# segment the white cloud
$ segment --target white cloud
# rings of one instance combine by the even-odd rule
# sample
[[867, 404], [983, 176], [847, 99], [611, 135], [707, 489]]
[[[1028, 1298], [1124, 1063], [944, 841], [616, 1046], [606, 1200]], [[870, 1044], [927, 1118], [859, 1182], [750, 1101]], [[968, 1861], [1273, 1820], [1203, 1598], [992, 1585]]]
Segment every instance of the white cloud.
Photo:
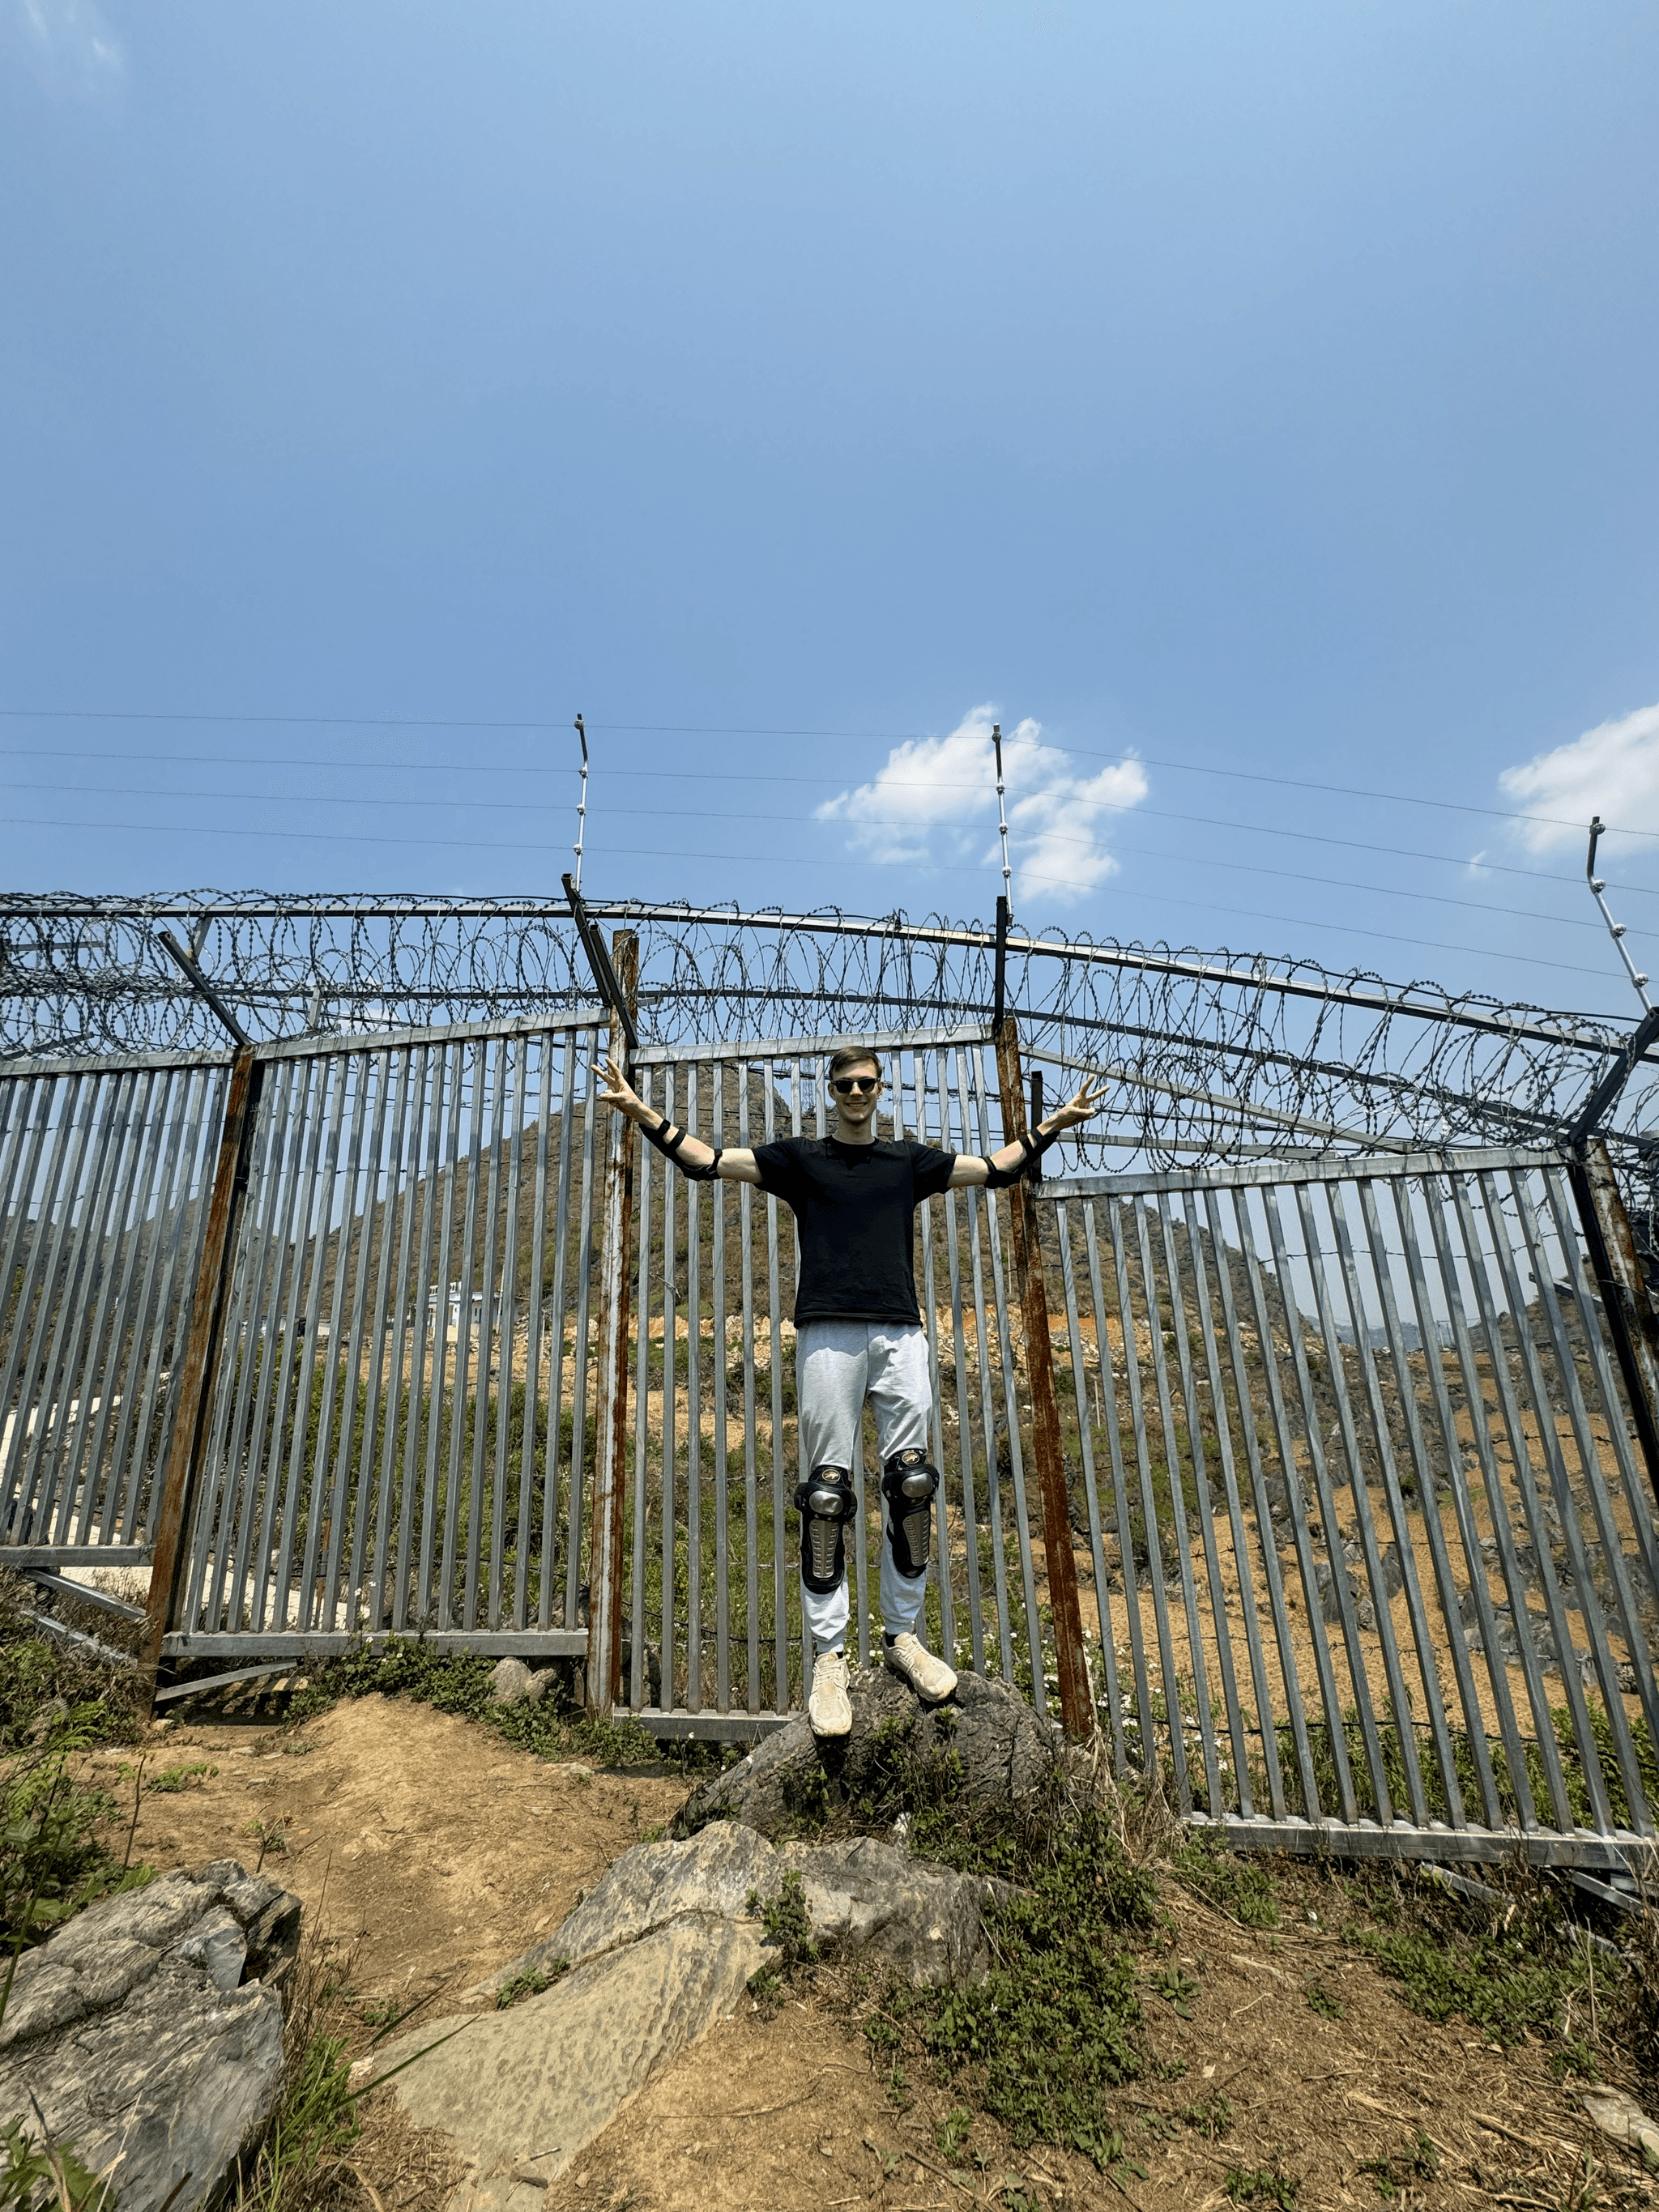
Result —
[[[850, 825], [849, 848], [869, 860], [894, 863], [948, 860], [999, 868], [992, 705], [973, 708], [949, 735], [907, 742], [896, 748], [875, 779], [820, 805], [817, 818]], [[1148, 789], [1144, 767], [1134, 758], [1109, 764], [1091, 776], [1077, 776], [1062, 752], [1041, 742], [1041, 725], [1028, 718], [1003, 737], [1003, 751], [1015, 900], [1070, 902], [1085, 896], [1119, 868], [1106, 843], [1117, 811], [1139, 804]]]
[[54, 88], [94, 99], [114, 91], [125, 79], [127, 62], [120, 41], [93, 0], [12, 0], [10, 14], [37, 70]]
[[1500, 787], [1526, 813], [1555, 818], [1517, 824], [1522, 842], [1534, 853], [1584, 844], [1591, 816], [1598, 813], [1616, 830], [1659, 830], [1659, 705], [1652, 705], [1601, 725], [1524, 764], [1504, 769], [1498, 778]]

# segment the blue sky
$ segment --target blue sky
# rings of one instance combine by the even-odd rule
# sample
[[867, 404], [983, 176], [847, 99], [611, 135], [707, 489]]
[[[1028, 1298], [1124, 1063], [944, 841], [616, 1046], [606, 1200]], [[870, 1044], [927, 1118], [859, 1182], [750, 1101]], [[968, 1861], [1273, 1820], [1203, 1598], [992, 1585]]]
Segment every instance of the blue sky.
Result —
[[1281, 952], [1558, 1006], [1634, 1010], [1581, 879], [1588, 812], [1622, 826], [1607, 859], [1638, 959], [1659, 970], [1658, 156], [1650, 123], [1659, 13], [1600, 1], [1091, 5], [421, 4], [0, 0], [1, 799], [13, 889], [137, 891], [193, 886], [556, 894], [572, 834], [577, 709], [594, 744], [586, 886], [596, 893], [988, 915], [998, 887], [986, 731], [1010, 733], [1018, 920], [1128, 938]]

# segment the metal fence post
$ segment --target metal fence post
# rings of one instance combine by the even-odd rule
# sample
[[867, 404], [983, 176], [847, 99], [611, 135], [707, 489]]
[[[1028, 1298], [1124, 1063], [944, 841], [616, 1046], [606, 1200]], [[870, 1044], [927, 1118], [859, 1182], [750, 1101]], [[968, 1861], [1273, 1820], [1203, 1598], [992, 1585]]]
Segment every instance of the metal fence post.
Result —
[[[1054, 1632], [1062, 1723], [1068, 1736], [1080, 1740], [1093, 1732], [1095, 1717], [1085, 1649], [1054, 1370], [1048, 1305], [1035, 1200], [1023, 1178], [1009, 1192], [1014, 1262], [1021, 1303], [1036, 1457], [1042, 1505], [1043, 1540], [1050, 1607]], [[1016, 1021], [1011, 1015], [998, 1028], [995, 1042], [1005, 1143], [1025, 1133], [1026, 1122]]]
[[[1632, 1413], [1650, 1485], [1659, 1502], [1659, 1326], [1642, 1272], [1632, 1234], [1604, 1139], [1592, 1136], [1584, 1143], [1581, 1157], [1569, 1164], [1568, 1175], [1613, 1346]], [[1594, 1327], [1594, 1316], [1585, 1316], [1587, 1327]]]
[[[627, 1465], [630, 1276], [628, 1264], [633, 1210], [634, 1127], [626, 1115], [612, 1115], [603, 1203], [599, 1332], [599, 1379], [592, 1518], [586, 1690], [589, 1711], [608, 1712], [620, 1695], [624, 1516]], [[638, 938], [621, 930], [613, 935], [612, 955], [621, 1001], [612, 1006], [609, 1049], [620, 1064], [626, 1054], [637, 1003]]]
[[236, 1054], [228, 1085], [222, 1135], [191, 1314], [191, 1322], [153, 1550], [150, 1585], [137, 1678], [140, 1705], [146, 1716], [152, 1708], [164, 1637], [173, 1624], [188, 1551], [185, 1538], [199, 1473], [212, 1382], [220, 1348], [224, 1304], [237, 1218], [246, 1183], [262, 1072], [252, 1046], [245, 1045]]

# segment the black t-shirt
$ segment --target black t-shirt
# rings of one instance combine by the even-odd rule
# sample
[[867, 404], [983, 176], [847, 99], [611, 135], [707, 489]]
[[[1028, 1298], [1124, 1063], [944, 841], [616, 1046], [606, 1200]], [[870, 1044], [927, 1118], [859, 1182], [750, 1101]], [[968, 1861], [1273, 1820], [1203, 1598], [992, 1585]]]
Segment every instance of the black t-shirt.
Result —
[[794, 1316], [797, 1324], [826, 1317], [915, 1324], [921, 1320], [912, 1263], [914, 1214], [916, 1204], [946, 1189], [957, 1156], [917, 1142], [878, 1139], [866, 1146], [792, 1136], [754, 1149], [762, 1187], [789, 1204], [796, 1217], [802, 1262]]

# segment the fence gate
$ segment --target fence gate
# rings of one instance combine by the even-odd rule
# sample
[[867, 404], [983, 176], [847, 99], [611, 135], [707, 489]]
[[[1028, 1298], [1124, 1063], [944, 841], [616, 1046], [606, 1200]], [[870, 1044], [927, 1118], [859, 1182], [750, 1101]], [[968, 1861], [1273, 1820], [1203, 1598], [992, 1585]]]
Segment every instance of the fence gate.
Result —
[[1479, 1151], [1389, 1158], [1282, 1160], [1185, 1174], [1076, 1179], [1042, 1186], [1048, 1266], [1064, 1298], [1061, 1405], [1079, 1550], [1086, 1544], [1100, 1654], [1100, 1709], [1121, 1770], [1162, 1771], [1182, 1812], [1241, 1844], [1492, 1859], [1522, 1848], [1531, 1859], [1614, 1866], [1652, 1838], [1659, 1796], [1659, 1536], [1559, 1153]]
[[10, 1061], [0, 1075], [0, 1559], [21, 1569], [75, 1565], [143, 1565], [149, 1559], [172, 1436], [176, 1374], [183, 1356], [226, 1093], [229, 1055], [155, 1054], [69, 1062]]

